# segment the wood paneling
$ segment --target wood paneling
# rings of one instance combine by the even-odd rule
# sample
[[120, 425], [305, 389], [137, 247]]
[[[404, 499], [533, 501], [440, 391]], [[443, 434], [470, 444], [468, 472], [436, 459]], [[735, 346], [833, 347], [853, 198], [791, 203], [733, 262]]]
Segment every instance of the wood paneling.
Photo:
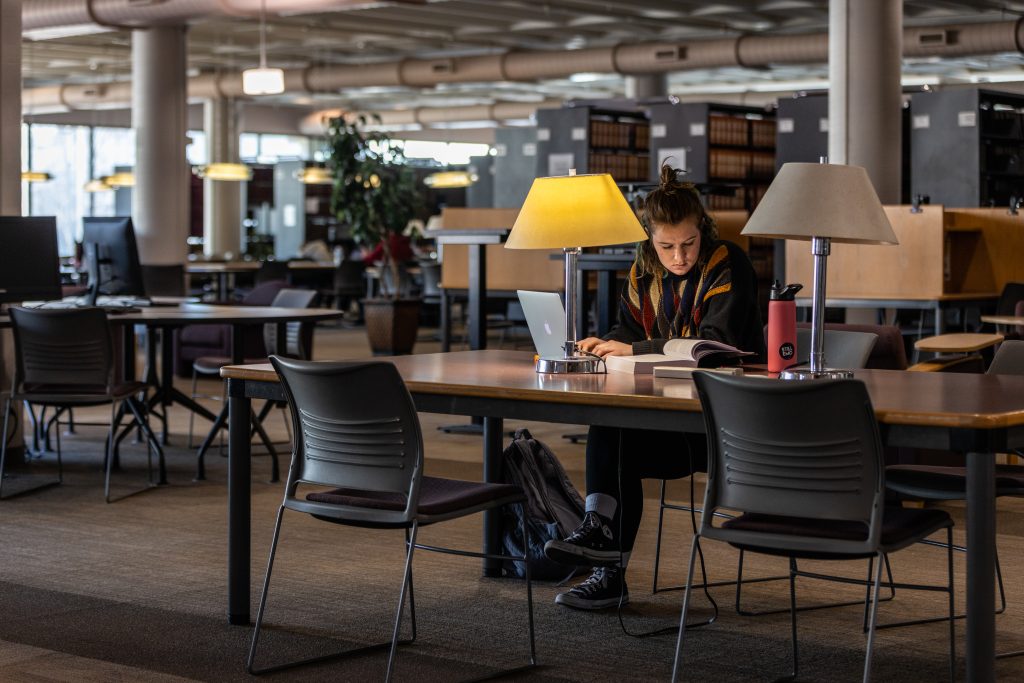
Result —
[[[544, 291], [556, 291], [564, 288], [563, 260], [549, 258], [551, 254], [560, 254], [561, 250], [506, 250], [503, 245], [490, 245], [486, 247], [487, 273], [486, 281], [488, 290], [511, 290], [522, 289]], [[441, 228], [458, 229], [485, 228], [511, 228], [520, 209], [444, 208]], [[460, 245], [444, 245], [443, 250], [441, 276], [441, 287], [453, 289], [468, 289], [468, 247]]]

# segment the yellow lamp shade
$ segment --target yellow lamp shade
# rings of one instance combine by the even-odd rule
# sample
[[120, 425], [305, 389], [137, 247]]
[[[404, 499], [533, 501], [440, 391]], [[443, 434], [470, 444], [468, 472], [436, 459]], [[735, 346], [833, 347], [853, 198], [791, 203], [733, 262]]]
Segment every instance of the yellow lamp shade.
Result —
[[539, 178], [535, 179], [505, 244], [509, 249], [541, 249], [601, 246], [640, 242], [647, 238], [646, 233], [609, 173]]

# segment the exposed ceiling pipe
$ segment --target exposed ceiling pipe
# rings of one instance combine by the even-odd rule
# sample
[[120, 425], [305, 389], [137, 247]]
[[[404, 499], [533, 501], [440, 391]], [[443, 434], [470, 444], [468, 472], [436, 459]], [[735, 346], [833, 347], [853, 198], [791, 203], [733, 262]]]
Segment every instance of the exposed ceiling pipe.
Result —
[[[115, 28], [142, 28], [153, 25], [184, 22], [214, 16], [258, 16], [261, 10], [261, 0], [25, 0], [22, 9], [22, 27], [24, 32], [59, 27], [93, 24]], [[295, 14], [340, 11], [381, 4], [373, 0], [265, 0], [266, 12], [274, 14]], [[424, 0], [392, 0], [392, 3], [423, 4]]]
[[[606, 48], [579, 50], [509, 52], [504, 54], [431, 59], [410, 59], [367, 65], [331, 65], [285, 70], [286, 92], [337, 94], [344, 89], [372, 86], [424, 87], [453, 82], [524, 81], [563, 77], [582, 72], [633, 74], [660, 73], [729, 66], [754, 67], [777, 64], [826, 62], [828, 34], [778, 36], [748, 36], [688, 43], [629, 44]], [[1014, 21], [904, 29], [904, 56], [966, 56], [1018, 51], [1024, 40], [1023, 20]], [[23, 94], [24, 107], [30, 114], [129, 103], [130, 86], [125, 82], [105, 85], [72, 85], [31, 89]], [[241, 76], [239, 72], [200, 75], [189, 79], [189, 98], [198, 99], [222, 96], [242, 97]]]
[[304, 117], [300, 121], [298, 127], [300, 133], [313, 136], [323, 135], [327, 120], [344, 115], [348, 118], [355, 118], [361, 115], [367, 116], [368, 124], [388, 126], [418, 124], [428, 126], [439, 123], [474, 121], [501, 121], [521, 119], [528, 119], [539, 108], [553, 108], [562, 106], [562, 100], [551, 99], [539, 102], [525, 103], [516, 103], [506, 102], [487, 105], [475, 105], [456, 107], [421, 107], [409, 109], [386, 111], [371, 115], [360, 112], [351, 112], [340, 109], [321, 110]]

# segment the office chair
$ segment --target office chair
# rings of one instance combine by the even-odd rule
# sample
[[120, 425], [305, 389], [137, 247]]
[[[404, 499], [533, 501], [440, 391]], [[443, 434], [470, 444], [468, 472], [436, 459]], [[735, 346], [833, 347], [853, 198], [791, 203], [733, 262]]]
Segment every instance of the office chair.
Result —
[[[927, 465], [890, 465], [886, 470], [886, 485], [890, 490], [914, 498], [926, 500], [966, 500], [966, 467]], [[986, 374], [1001, 375], [1024, 375], [1024, 340], [1004, 340], [998, 348]], [[1000, 465], [996, 464], [995, 496], [1024, 496], [1024, 465]], [[995, 614], [1004, 613], [1007, 603], [997, 551], [995, 561], [997, 585], [1000, 602]], [[938, 618], [933, 617], [917, 620], [882, 624], [878, 628], [884, 628], [933, 622]], [[1024, 655], [1024, 650], [996, 654], [997, 659]], [[954, 551], [966, 552], [965, 546], [953, 546]], [[957, 615], [958, 620], [966, 615]]]
[[[878, 334], [859, 330], [829, 329], [825, 331], [825, 356], [830, 367], [853, 369], [863, 368], [875, 347]], [[665, 510], [676, 510], [703, 514], [702, 508], [694, 508], [694, 481], [690, 476], [690, 504], [679, 504], [666, 501], [667, 482], [662, 479], [652, 585], [652, 593], [682, 589], [679, 585], [658, 587], [662, 536], [664, 528]], [[736, 584], [735, 609], [738, 613], [748, 616], [755, 616], [778, 613], [787, 610], [777, 609], [762, 611], [744, 610], [741, 605], [742, 585], [786, 579], [788, 576], [776, 576], [749, 578], [743, 578], [743, 568], [744, 552], [740, 550], [736, 579], [708, 583], [705, 576], [701, 587], [711, 587]], [[810, 343], [810, 328], [797, 327], [797, 348], [798, 358], [804, 361], [809, 357]], [[861, 601], [808, 606], [800, 609], [804, 610], [853, 605]], [[890, 600], [893, 596], [891, 591], [885, 600]], [[695, 518], [691, 518], [691, 523], [695, 525]], [[729, 517], [724, 512], [719, 515]], [[890, 573], [888, 579], [893, 582]], [[889, 567], [886, 559], [887, 572]]]
[[[286, 342], [282, 355], [309, 360], [312, 354], [313, 325], [309, 323], [294, 322], [286, 324]], [[193, 371], [191, 393], [193, 399], [200, 396], [197, 392], [198, 376], [218, 377], [222, 366], [231, 364], [231, 358], [222, 356], [203, 356], [193, 361]], [[280, 289], [274, 297], [270, 306], [288, 308], [309, 308], [317, 298], [317, 291], [306, 289]], [[253, 432], [258, 434], [267, 446], [272, 462], [272, 481], [279, 481], [279, 465], [277, 456], [262, 426], [271, 409], [276, 406], [285, 407], [279, 402], [267, 401], [253, 420]], [[263, 344], [268, 354], [277, 348], [277, 324], [264, 324], [263, 329]], [[197, 479], [205, 479], [205, 452], [197, 457]], [[190, 411], [189, 420], [188, 447], [193, 447], [193, 429], [195, 413]], [[204, 397], [224, 401], [227, 384], [222, 382], [222, 396], [203, 395]], [[267, 357], [245, 359], [244, 363], [266, 363]], [[291, 441], [291, 426], [286, 417], [286, 427]]]
[[[504, 556], [417, 544], [419, 527], [527, 501], [523, 490], [517, 486], [428, 477], [423, 474], [424, 453], [421, 429], [413, 401], [394, 365], [386, 362], [313, 362], [271, 357], [291, 410], [295, 442], [283, 501], [279, 507], [247, 667], [248, 672], [258, 674], [388, 647], [389, 653], [385, 681], [391, 680], [398, 645], [414, 641], [416, 632], [412, 579], [412, 558], [416, 549], [480, 558], [484, 557], [522, 562], [526, 569], [530, 663], [501, 673], [507, 675], [536, 667], [531, 578], [527, 556]], [[366, 647], [260, 669], [255, 664], [273, 566], [285, 509], [310, 515], [315, 519], [340, 525], [404, 530], [407, 553], [391, 641]], [[408, 594], [412, 636], [406, 640], [399, 639], [401, 620]], [[524, 539], [528, 528], [523, 521]]]
[[[158, 453], [160, 482], [165, 481], [165, 466], [162, 448], [149, 426], [146, 405], [138, 398], [147, 386], [142, 382], [115, 382], [112, 339], [106, 313], [99, 308], [33, 309], [13, 307], [10, 311], [15, 350], [15, 370], [10, 391], [5, 400], [3, 434], [7, 434], [12, 402], [19, 401], [59, 410], [109, 404], [111, 408], [109, 432], [105, 448], [105, 501], [110, 502], [111, 473], [118, 454], [115, 436], [126, 411], [130, 412], [146, 436], [149, 487], [153, 488], [152, 453]], [[61, 432], [58, 428], [56, 434], [58, 478], [21, 488], [15, 495], [62, 482]], [[7, 440], [4, 438], [0, 451], [0, 499], [6, 470]]]
[[[694, 379], [701, 403], [709, 442], [709, 472], [701, 524], [692, 542], [672, 677], [678, 679], [696, 556], [702, 538], [718, 540], [750, 552], [790, 558], [790, 604], [793, 678], [799, 673], [795, 583], [796, 576], [818, 576], [795, 568], [797, 558], [840, 561], [874, 558], [875, 571], [872, 580], [845, 579], [850, 583], [871, 586], [870, 611], [863, 680], [870, 680], [876, 621], [884, 555], [901, 550], [943, 529], [951, 543], [953, 522], [947, 512], [932, 509], [910, 510], [885, 507], [885, 468], [879, 429], [865, 385], [855, 380], [799, 382], [771, 382], [760, 379], [698, 373]], [[953, 565], [951, 548], [947, 550], [947, 586], [895, 584], [899, 588], [946, 592], [949, 606], [949, 678], [955, 681], [955, 650], [953, 608]], [[716, 526], [716, 512], [722, 509], [741, 511], [740, 515]]]

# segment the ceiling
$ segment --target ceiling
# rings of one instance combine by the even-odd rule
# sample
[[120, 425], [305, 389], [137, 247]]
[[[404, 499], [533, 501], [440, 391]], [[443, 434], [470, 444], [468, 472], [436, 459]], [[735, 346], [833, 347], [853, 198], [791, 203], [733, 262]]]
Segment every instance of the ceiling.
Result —
[[[287, 69], [392, 62], [405, 58], [431, 59], [495, 54], [510, 51], [559, 51], [634, 43], [689, 42], [753, 34], [767, 36], [828, 32], [828, 0], [725, 0], [718, 2], [679, 0], [436, 0], [417, 3], [376, 2], [368, 6], [323, 13], [266, 16], [267, 64]], [[402, 108], [540, 101], [544, 99], [599, 99], [623, 97], [627, 80], [621, 75], [587, 73], [541, 82], [451, 83], [422, 88], [394, 86], [353, 88], [334, 93], [289, 93], [273, 99], [275, 103], [379, 111]], [[90, 28], [94, 33], [23, 41], [23, 82], [25, 88], [66, 83], [107, 82], [130, 79], [130, 31]], [[776, 66], [752, 69], [735, 67], [676, 72], [668, 75], [669, 93], [689, 99], [700, 98], [773, 98], [782, 93], [823, 87], [827, 74], [826, 64]], [[209, 16], [191, 21], [188, 36], [188, 66], [191, 75], [237, 71], [258, 65], [260, 34], [258, 18]], [[946, 83], [976, 82], [996, 73], [1000, 81], [1024, 80], [1024, 54], [1007, 53], [977, 57], [905, 59], [904, 76]], [[904, 25], [908, 27], [1016, 20], [1024, 14], [1024, 1], [904, 0]], [[22, 0], [26, 10], [37, 0]]]

